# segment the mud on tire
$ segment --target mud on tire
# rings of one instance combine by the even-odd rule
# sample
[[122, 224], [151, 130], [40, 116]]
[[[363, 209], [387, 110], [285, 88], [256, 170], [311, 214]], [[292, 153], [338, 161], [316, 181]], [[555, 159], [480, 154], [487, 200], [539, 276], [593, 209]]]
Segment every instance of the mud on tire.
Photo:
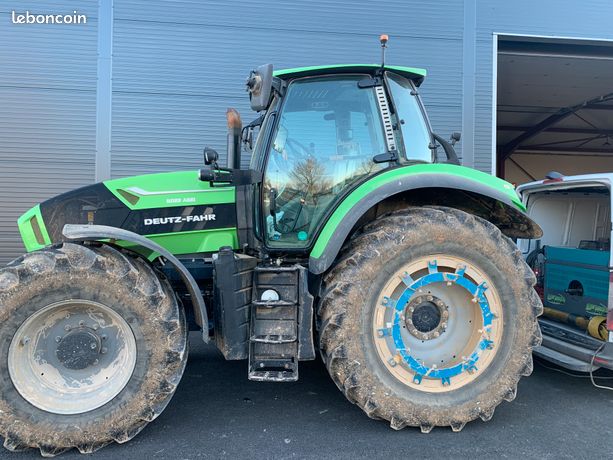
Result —
[[[4, 447], [14, 451], [37, 447], [43, 456], [52, 456], [73, 448], [85, 453], [90, 453], [114, 441], [122, 443], [132, 438], [161, 413], [171, 398], [183, 373], [187, 357], [187, 334], [184, 313], [167, 281], [146, 262], [107, 245], [88, 246], [67, 243], [20, 257], [0, 271], [0, 435], [4, 440]], [[25, 320], [46, 306], [67, 299], [77, 299], [98, 303], [110, 308], [126, 321], [134, 336], [136, 353], [134, 369], [123, 389], [111, 400], [100, 407], [82, 413], [62, 414], [42, 410], [29, 403], [18, 391], [8, 371], [7, 358], [12, 339]]]
[[[532, 372], [532, 348], [542, 341], [536, 317], [542, 313], [542, 305], [533, 288], [535, 278], [514, 243], [489, 222], [464, 212], [449, 208], [411, 208], [390, 214], [366, 226], [360, 234], [347, 243], [337, 263], [325, 277], [319, 305], [319, 338], [322, 357], [333, 380], [349, 401], [359, 405], [370, 418], [388, 420], [394, 430], [416, 425], [427, 433], [435, 426], [451, 426], [454, 431], [460, 431], [467, 422], [480, 418], [486, 421], [492, 417], [496, 406], [504, 400], [514, 400], [519, 379]], [[504, 320], [501, 336], [493, 360], [471, 381], [460, 388], [437, 392], [422, 391], [399, 380], [377, 353], [373, 331], [373, 312], [380, 299], [381, 289], [402, 265], [431, 254], [449, 254], [471, 261], [485, 273], [498, 292]]]

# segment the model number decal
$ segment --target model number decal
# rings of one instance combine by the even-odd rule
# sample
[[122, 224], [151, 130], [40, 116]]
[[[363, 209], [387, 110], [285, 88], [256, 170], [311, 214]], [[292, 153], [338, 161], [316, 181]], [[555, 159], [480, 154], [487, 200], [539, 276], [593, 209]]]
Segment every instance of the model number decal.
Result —
[[167, 204], [172, 204], [189, 203], [193, 203], [197, 202], [195, 197], [185, 197], [183, 198], [167, 198], [166, 201]]
[[216, 220], [216, 214], [203, 214], [201, 215], [175, 216], [171, 217], [147, 218], [144, 219], [144, 225], [155, 225], [170, 224], [187, 222], [191, 222], [212, 221]]

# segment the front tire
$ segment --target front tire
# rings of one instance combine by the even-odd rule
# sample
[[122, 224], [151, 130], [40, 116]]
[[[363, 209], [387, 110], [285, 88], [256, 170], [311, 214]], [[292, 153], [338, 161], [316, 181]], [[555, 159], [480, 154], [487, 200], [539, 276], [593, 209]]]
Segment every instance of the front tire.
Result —
[[541, 337], [536, 317], [542, 313], [542, 305], [533, 288], [535, 278], [514, 244], [489, 222], [456, 209], [441, 208], [412, 208], [390, 214], [366, 226], [363, 232], [347, 244], [339, 261], [325, 277], [319, 312], [320, 326], [320, 349], [330, 375], [349, 400], [359, 406], [372, 418], [388, 420], [394, 429], [418, 425], [424, 433], [436, 426], [450, 426], [455, 431], [461, 430], [466, 423], [480, 417], [486, 421], [491, 419], [497, 404], [514, 399], [519, 378], [532, 372], [532, 348], [540, 343]]
[[185, 367], [187, 356], [187, 331], [184, 313], [167, 281], [144, 260], [106, 245], [88, 246], [66, 243], [20, 257], [0, 271], [0, 434], [4, 439], [4, 446], [11, 451], [37, 447], [43, 456], [52, 456], [73, 448], [85, 453], [90, 453], [114, 441], [122, 443], [131, 439], [162, 412], [174, 393]]

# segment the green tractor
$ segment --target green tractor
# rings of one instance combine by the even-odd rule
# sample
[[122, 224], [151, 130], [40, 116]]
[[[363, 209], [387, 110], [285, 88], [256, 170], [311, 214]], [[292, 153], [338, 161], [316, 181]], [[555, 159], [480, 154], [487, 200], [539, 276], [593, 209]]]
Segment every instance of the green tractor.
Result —
[[[228, 110], [227, 166], [221, 167], [215, 150], [204, 149], [205, 167], [197, 171], [163, 173], [109, 180], [62, 194], [32, 208], [17, 221], [27, 253], [0, 270], [0, 435], [9, 451], [35, 447], [48, 457], [75, 447], [86, 454], [112, 442], [127, 442], [164, 410], [180, 381], [187, 360], [188, 330], [200, 330], [204, 341], [212, 341], [228, 360], [247, 360], [247, 375], [250, 380], [280, 382], [297, 381], [300, 360], [315, 360], [317, 349], [338, 388], [371, 418], [387, 420], [395, 430], [410, 426], [429, 432], [434, 426], [450, 426], [456, 432], [473, 419], [489, 420], [500, 401], [514, 399], [519, 378], [532, 372], [531, 350], [542, 341], [536, 318], [543, 308], [533, 288], [535, 278], [511, 238], [539, 238], [541, 230], [528, 216], [511, 183], [459, 165], [452, 143], [433, 133], [417, 90], [427, 73], [420, 68], [359, 64], [307, 67], [276, 71], [268, 64], [253, 71], [246, 82], [252, 109], [260, 115], [243, 128], [237, 111]], [[251, 152], [249, 168], [242, 168], [241, 150]], [[448, 160], [437, 162], [437, 147], [442, 147]]]

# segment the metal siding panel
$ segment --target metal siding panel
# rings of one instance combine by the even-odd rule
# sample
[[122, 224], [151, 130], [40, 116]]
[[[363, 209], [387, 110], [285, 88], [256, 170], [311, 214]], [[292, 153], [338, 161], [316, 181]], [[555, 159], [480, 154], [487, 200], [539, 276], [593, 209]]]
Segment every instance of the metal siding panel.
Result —
[[0, 266], [18, 256], [23, 250], [16, 223], [18, 216], [35, 204], [57, 194], [92, 182], [95, 150], [96, 44], [97, 29], [95, 5], [88, 1], [40, 2], [32, 13], [70, 13], [74, 10], [89, 15], [86, 25], [19, 25], [11, 23], [11, 11], [4, 8], [0, 12], [0, 61], [3, 65], [0, 77], [0, 192]]
[[491, 169], [492, 143], [492, 88], [493, 78], [492, 59], [493, 33], [566, 37], [571, 38], [613, 39], [613, 30], [610, 25], [613, 14], [613, 3], [607, 0], [542, 0], [537, 2], [530, 0], [518, 0], [513, 2], [477, 0], [477, 45], [475, 144], [475, 167], [489, 173]]
[[[284, 35], [275, 32], [304, 31], [316, 36], [320, 33], [363, 35], [376, 39], [379, 33], [386, 33], [392, 37], [420, 37], [460, 39], [462, 34], [457, 18], [462, 16], [462, 2], [455, 0], [443, 0], [435, 2], [424, 0], [408, 2], [401, 0], [386, 0], [382, 5], [371, 2], [350, 0], [297, 0], [289, 2], [266, 0], [256, 3], [245, 0], [240, 0], [229, 3], [224, 0], [181, 0], [172, 2], [172, 8], [165, 0], [149, 0], [145, 9], [141, 0], [121, 0], [115, 4], [115, 18], [119, 19], [160, 23], [197, 24], [205, 26], [220, 26], [239, 35], [245, 29], [258, 29], [269, 32], [269, 41]], [[218, 40], [211, 45], [223, 48], [223, 42]], [[326, 52], [325, 47], [313, 51]]]
[[247, 114], [247, 108], [241, 105], [238, 101], [226, 100], [222, 103], [208, 96], [195, 96], [162, 94], [158, 95], [125, 93], [114, 93], [113, 100], [112, 160], [112, 176], [117, 177], [174, 170], [196, 169], [202, 165], [202, 150], [205, 144], [217, 149], [220, 153], [224, 152], [226, 127], [225, 114], [225, 104], [237, 106]]
[[[201, 163], [201, 148], [207, 143], [225, 153], [225, 108], [231, 105], [241, 110], [245, 123], [254, 117], [243, 89], [247, 72], [262, 62], [273, 62], [277, 68], [317, 64], [351, 62], [378, 62], [380, 53], [376, 38], [381, 31], [391, 35], [388, 63], [426, 67], [430, 73], [421, 90], [435, 130], [446, 136], [461, 126], [462, 3], [455, 0], [441, 2], [415, 1], [410, 6], [399, 0], [388, 1], [374, 11], [372, 4], [343, 1], [294, 2], [285, 4], [264, 0], [255, 9], [250, 1], [237, 3], [188, 1], [174, 2], [172, 7], [160, 0], [148, 2], [146, 8], [135, 0], [121, 0], [114, 4], [112, 138], [112, 176], [121, 176], [174, 169], [197, 168]], [[0, 263], [21, 252], [14, 221], [25, 208], [54, 194], [93, 181], [95, 138], [96, 41], [97, 5], [86, 1], [45, 1], [44, 12], [75, 9], [88, 15], [87, 30], [64, 28], [58, 35], [48, 26], [31, 29], [0, 29], [0, 34], [12, 34], [0, 43], [0, 58], [9, 65], [0, 82], [12, 97], [22, 97], [27, 86], [34, 92], [48, 89], [44, 96], [37, 95], [29, 105], [1, 106], [0, 115], [9, 118], [16, 112], [24, 116], [13, 129], [0, 132], [0, 139], [17, 150], [2, 149], [0, 177], [7, 186], [0, 185], [1, 199], [15, 204], [0, 210]], [[16, 186], [24, 192], [21, 198], [13, 197]], [[18, 142], [23, 137], [28, 137], [27, 148]], [[272, 23], [269, 18], [284, 18], [284, 22]], [[27, 172], [16, 161], [24, 159]]]
[[[233, 3], [232, 11], [245, 11], [249, 14], [228, 14], [229, 8], [226, 2], [176, 2], [171, 10], [161, 1], [149, 2], [146, 11], [141, 10], [142, 5], [134, 1], [123, 1], [115, 5], [113, 79], [112, 154], [112, 173], [114, 177], [168, 169], [197, 168], [201, 163], [201, 151], [205, 143], [217, 149], [224, 159], [226, 138], [225, 109], [230, 106], [238, 108], [245, 122], [256, 116], [249, 109], [244, 84], [248, 72], [260, 63], [271, 62], [278, 68], [330, 63], [377, 62], [381, 58], [376, 33], [387, 32], [391, 37], [387, 58], [389, 63], [427, 67], [429, 75], [421, 91], [430, 113], [431, 121], [436, 130], [446, 136], [461, 127], [461, 3], [453, 1], [437, 3], [421, 2], [408, 6], [404, 2], [390, 1], [373, 16], [372, 5], [341, 2], [315, 2], [280, 5], [274, 2], [263, 2], [255, 10], [250, 2]], [[266, 21], [271, 17], [284, 17], [286, 22], [273, 25]], [[342, 17], [342, 31], [338, 29], [330, 17]]]

